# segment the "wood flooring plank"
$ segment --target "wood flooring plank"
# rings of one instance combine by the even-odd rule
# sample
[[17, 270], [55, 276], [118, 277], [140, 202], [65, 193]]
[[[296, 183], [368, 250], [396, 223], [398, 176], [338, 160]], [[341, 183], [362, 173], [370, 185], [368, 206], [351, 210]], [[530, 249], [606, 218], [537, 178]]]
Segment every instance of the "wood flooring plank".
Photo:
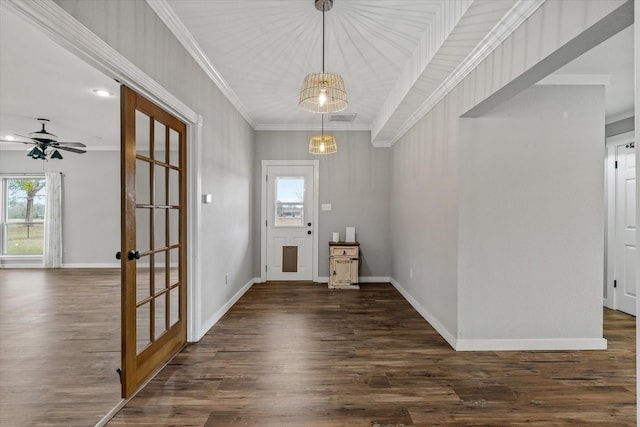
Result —
[[0, 269], [0, 426], [93, 426], [120, 400], [120, 383], [115, 369], [120, 365], [120, 278], [118, 269]]
[[198, 344], [190, 345], [110, 422], [110, 426], [176, 425], [211, 426], [377, 426], [494, 426], [511, 425], [558, 426], [579, 425], [618, 426], [635, 425], [635, 318], [605, 309], [605, 336], [609, 341], [608, 351], [455, 352], [390, 284], [365, 284], [359, 292], [339, 292], [320, 284], [273, 282], [254, 285], [205, 336]]

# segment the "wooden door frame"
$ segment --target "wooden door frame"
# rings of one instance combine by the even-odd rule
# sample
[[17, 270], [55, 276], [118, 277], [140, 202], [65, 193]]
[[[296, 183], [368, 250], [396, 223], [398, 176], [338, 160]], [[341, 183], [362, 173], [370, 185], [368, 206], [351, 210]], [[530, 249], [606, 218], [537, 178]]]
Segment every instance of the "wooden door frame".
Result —
[[260, 221], [261, 235], [261, 254], [260, 267], [261, 281], [266, 281], [267, 249], [267, 229], [266, 225], [267, 215], [267, 179], [266, 181], [267, 170], [269, 166], [313, 166], [313, 187], [314, 195], [313, 200], [314, 206], [313, 211], [315, 226], [315, 231], [313, 234], [312, 248], [313, 252], [312, 261], [312, 281], [318, 282], [318, 254], [319, 240], [318, 236], [319, 224], [319, 160], [262, 160], [261, 177], [261, 203], [260, 207], [261, 217]]
[[605, 228], [606, 232], [605, 253], [605, 259], [604, 290], [606, 290], [606, 296], [603, 296], [603, 305], [608, 308], [612, 309], [616, 309], [617, 305], [615, 295], [615, 290], [613, 285], [615, 278], [616, 231], [615, 227], [616, 221], [616, 171], [615, 167], [616, 155], [616, 148], [635, 141], [635, 132], [632, 131], [617, 135], [606, 138], [605, 179], [605, 199], [606, 207]]
[[202, 139], [201, 130], [203, 123], [202, 116], [194, 111], [120, 53], [99, 37], [52, 0], [42, 0], [37, 2], [3, 1], [0, 6], [16, 13], [55, 42], [106, 75], [129, 87], [185, 122], [187, 126], [187, 210], [187, 250], [189, 254], [187, 262], [187, 342], [196, 342], [206, 333], [201, 322], [201, 310], [197, 302], [201, 300], [201, 242], [197, 231], [201, 224], [202, 208], [200, 202], [201, 186], [201, 168]]

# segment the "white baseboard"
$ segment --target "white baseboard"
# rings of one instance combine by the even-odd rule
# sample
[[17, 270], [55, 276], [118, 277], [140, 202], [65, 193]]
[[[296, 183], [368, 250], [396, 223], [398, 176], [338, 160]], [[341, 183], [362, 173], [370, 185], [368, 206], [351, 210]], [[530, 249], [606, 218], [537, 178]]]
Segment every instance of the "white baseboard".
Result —
[[22, 263], [14, 262], [6, 262], [2, 261], [0, 264], [0, 268], [11, 269], [44, 269], [43, 261], [35, 262], [20, 262]]
[[457, 351], [537, 351], [543, 350], [546, 351], [569, 350], [607, 350], [607, 340], [603, 338], [565, 339], [558, 339], [552, 338], [550, 339], [458, 339], [455, 349]]
[[[359, 282], [357, 283], [389, 283], [391, 280], [391, 278], [387, 276], [361, 276], [358, 278]], [[317, 280], [318, 283], [328, 283], [330, 277], [326, 276], [319, 276]]]
[[560, 338], [538, 339], [461, 339], [457, 338], [452, 334], [432, 315], [413, 298], [397, 281], [392, 278], [391, 283], [416, 310], [450, 345], [455, 351], [530, 351], [543, 350], [547, 351], [564, 350], [607, 350], [607, 340], [603, 338], [568, 338], [564, 339]]
[[63, 263], [62, 268], [77, 269], [85, 268], [90, 269], [98, 269], [103, 268], [108, 269], [117, 268], [121, 268], [121, 262], [114, 262], [112, 263]]
[[457, 340], [455, 336], [431, 314], [401, 286], [399, 282], [392, 278], [390, 278], [390, 282], [413, 307], [447, 342], [452, 348], [456, 350]]
[[197, 338], [195, 342], [199, 341], [226, 313], [253, 285], [260, 282], [260, 278], [253, 278], [246, 284], [235, 294], [216, 312], [208, 319], [200, 325]]

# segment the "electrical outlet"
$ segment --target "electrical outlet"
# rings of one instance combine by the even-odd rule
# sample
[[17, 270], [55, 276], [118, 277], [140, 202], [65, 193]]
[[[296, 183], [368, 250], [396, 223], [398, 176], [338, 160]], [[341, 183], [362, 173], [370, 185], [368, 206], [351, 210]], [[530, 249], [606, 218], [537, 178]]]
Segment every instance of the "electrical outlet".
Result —
[[228, 273], [225, 273], [225, 284], [228, 284]]

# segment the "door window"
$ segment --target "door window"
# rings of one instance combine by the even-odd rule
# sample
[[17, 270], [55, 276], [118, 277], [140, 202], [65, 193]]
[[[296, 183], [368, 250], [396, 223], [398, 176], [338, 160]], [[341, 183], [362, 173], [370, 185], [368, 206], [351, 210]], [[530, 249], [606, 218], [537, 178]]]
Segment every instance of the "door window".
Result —
[[276, 197], [274, 227], [302, 227], [304, 223], [304, 204], [305, 182], [304, 177], [277, 177], [275, 184], [276, 189], [275, 194]]

